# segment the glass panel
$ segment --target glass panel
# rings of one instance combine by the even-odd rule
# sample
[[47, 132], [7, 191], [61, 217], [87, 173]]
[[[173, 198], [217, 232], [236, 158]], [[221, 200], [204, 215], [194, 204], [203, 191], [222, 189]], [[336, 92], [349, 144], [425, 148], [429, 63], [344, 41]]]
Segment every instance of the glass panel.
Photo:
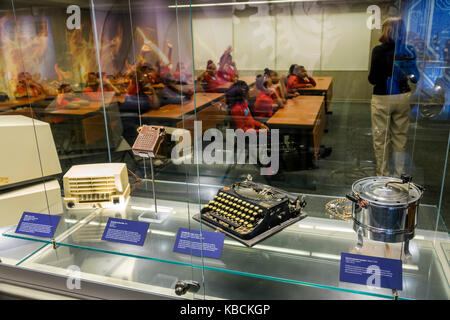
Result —
[[[46, 204], [45, 209], [29, 207], [31, 212], [57, 214], [62, 217], [52, 239], [19, 234], [15, 235], [24, 238], [29, 237], [47, 243], [58, 237], [74, 224], [64, 222], [68, 219], [74, 219], [73, 215], [69, 218], [62, 208], [69, 203], [62, 201], [61, 196], [72, 197], [68, 190], [63, 177], [73, 165], [95, 162], [103, 163], [110, 161], [108, 135], [106, 128], [108, 124], [103, 112], [106, 101], [87, 92], [86, 75], [91, 71], [98, 73], [98, 66], [92, 34], [92, 26], [88, 8], [84, 7], [79, 1], [70, 6], [62, 4], [44, 2], [37, 4], [19, 0], [10, 2], [14, 8], [14, 29], [5, 29], [4, 36], [5, 68], [14, 86], [13, 95], [17, 102], [26, 99], [34, 120], [37, 149], [33, 152], [39, 159], [41, 168], [39, 172], [45, 181], [45, 185], [29, 185], [27, 189], [19, 189], [15, 192], [29, 193], [36, 197], [41, 195]], [[25, 152], [33, 151], [27, 146], [22, 146], [23, 143], [33, 141], [27, 136], [18, 136], [19, 142], [15, 144]], [[77, 221], [91, 214], [93, 210], [82, 210], [76, 216]], [[35, 200], [28, 195], [28, 199], [22, 195], [21, 202], [30, 206]], [[28, 180], [32, 180], [34, 167], [22, 172], [28, 176]], [[7, 234], [14, 235], [16, 227], [8, 229]], [[14, 168], [18, 166], [10, 164], [3, 168]], [[21, 158], [26, 162], [30, 155], [25, 155]]]
[[[46, 224], [53, 222], [62, 214], [61, 192], [59, 179], [62, 172], [51, 126], [40, 117], [37, 106], [52, 96], [51, 89], [44, 83], [47, 79], [49, 70], [45, 68], [56, 59], [52, 53], [54, 45], [50, 17], [38, 9], [33, 11], [29, 5], [7, 1], [1, 4], [0, 23], [0, 88], [1, 93], [0, 112], [0, 124], [1, 136], [0, 145], [2, 152], [0, 170], [0, 209], [2, 213], [0, 224], [2, 231], [14, 233], [23, 214], [29, 212], [40, 214]], [[9, 240], [4, 240], [12, 246], [7, 250], [2, 250], [6, 260], [20, 260], [38, 250], [43, 244], [32, 244], [26, 245], [21, 241], [13, 243]], [[40, 226], [29, 220], [24, 220], [20, 227], [22, 232], [37, 230]], [[48, 239], [42, 242], [51, 241], [51, 233]]]
[[[394, 297], [396, 292], [339, 282], [341, 252], [348, 252], [403, 260], [403, 290], [398, 292], [401, 298], [447, 298], [445, 275], [448, 269], [433, 242], [434, 237], [448, 241], [441, 201], [449, 141], [448, 119], [418, 118], [419, 108], [431, 113], [436, 109], [436, 100], [421, 108], [420, 93], [426, 82], [441, 77], [448, 36], [447, 6], [440, 2], [420, 1], [377, 1], [372, 4], [362, 1], [283, 1], [233, 2], [192, 0], [194, 63], [197, 81], [208, 94], [223, 93], [224, 108], [220, 109], [197, 103], [197, 120], [201, 122], [203, 131], [199, 170], [203, 203], [202, 216], [206, 231], [220, 229], [227, 234], [220, 268], [215, 260], [205, 259], [206, 296], [230, 296], [231, 288], [246, 277], [307, 285], [376, 296]], [[388, 44], [379, 47], [385, 19], [400, 16], [404, 22], [404, 46]], [[406, 204], [397, 213], [401, 218], [396, 222], [384, 216], [400, 204], [402, 189], [407, 192]], [[410, 88], [395, 86], [404, 69], [416, 76], [408, 79]], [[303, 196], [307, 205], [301, 212], [308, 215], [304, 220], [297, 205]], [[357, 180], [368, 181], [366, 193], [358, 189]], [[229, 287], [220, 287], [222, 273], [227, 274]], [[409, 58], [406, 45], [415, 47], [416, 55]], [[239, 128], [247, 134], [247, 141], [239, 135]], [[380, 217], [370, 216], [378, 214], [370, 210], [380, 210]], [[279, 205], [290, 201], [291, 208]], [[354, 203], [345, 197], [353, 194]], [[441, 89], [449, 86], [441, 81]]]
[[[185, 168], [179, 157], [191, 158], [189, 146], [175, 158], [171, 157], [172, 149], [189, 126], [193, 126], [193, 119], [187, 125], [184, 119], [195, 116], [194, 111], [192, 71], [192, 42], [190, 38], [190, 10], [174, 8], [165, 1], [148, 1], [136, 3], [129, 1], [94, 0], [77, 2], [72, 5], [51, 2], [36, 6], [15, 1], [33, 14], [31, 20], [42, 17], [46, 39], [42, 45], [47, 58], [29, 66], [46, 72], [41, 77], [47, 86], [56, 86], [58, 90], [53, 97], [47, 96], [41, 103], [39, 111], [52, 126], [53, 135], [58, 138], [57, 147], [64, 177], [61, 182], [64, 187], [63, 203], [64, 211], [53, 240], [39, 237], [16, 234], [13, 229], [3, 232], [5, 236], [60, 246], [80, 248], [91, 251], [133, 256], [173, 265], [173, 269], [166, 269], [165, 277], [181, 280], [197, 281], [202, 288], [202, 268], [191, 268], [192, 265], [202, 266], [201, 258], [172, 252], [179, 227], [201, 231], [200, 223], [189, 219], [192, 212], [199, 212], [199, 188], [195, 178]], [[104, 241], [102, 235], [109, 217], [149, 223], [150, 228], [143, 247]], [[162, 126], [165, 133], [159, 151], [154, 159], [133, 152], [132, 148], [143, 125]], [[159, 237], [166, 237], [171, 234], [169, 245], [159, 248]], [[184, 271], [178, 276], [175, 270], [177, 265]], [[202, 299], [203, 290], [194, 295]]]
[[[402, 14], [403, 20], [406, 26], [406, 31], [404, 35], [405, 48], [415, 55], [418, 73], [411, 69], [409, 62], [404, 58], [405, 53], [400, 51], [395, 57], [393, 77], [404, 71], [418, 76], [409, 81], [411, 88], [411, 104], [413, 108], [410, 115], [410, 133], [413, 137], [409, 152], [410, 156], [408, 169], [411, 174], [416, 176], [417, 182], [424, 185], [427, 190], [424, 195], [424, 202], [437, 206], [441, 217], [448, 223], [450, 216], [445, 200], [446, 196], [445, 187], [448, 182], [448, 171], [447, 166], [449, 151], [449, 125], [450, 116], [448, 104], [449, 82], [449, 55], [450, 41], [448, 33], [449, 26], [447, 17], [450, 10], [448, 6], [439, 1], [435, 2], [419, 2], [404, 3]], [[421, 17], [424, 23], [418, 23], [416, 17]]]
[[8, 238], [2, 234], [7, 231], [9, 227], [5, 227], [0, 230], [1, 234], [0, 239], [1, 239], [0, 246], [0, 259], [2, 264], [19, 265], [24, 261], [35, 254], [39, 251], [43, 249], [48, 244], [37, 241], [29, 241], [27, 237], [27, 239]]
[[[345, 298], [354, 299], [449, 299], [449, 202], [448, 191], [450, 138], [448, 96], [448, 6], [441, 1], [260, 1], [139, 1], [91, 0], [67, 2], [14, 0], [0, 5], [0, 88], [11, 100], [0, 103], [0, 120], [10, 114], [24, 114], [31, 119], [29, 139], [18, 139], [24, 154], [1, 168], [9, 173], [22, 160], [34, 159], [37, 175], [25, 174], [35, 185], [20, 184], [9, 190], [9, 174], [0, 174], [0, 211], [18, 213], [4, 216], [0, 256], [13, 264], [63, 275], [74, 266], [81, 269], [83, 278], [176, 297], [175, 286], [180, 280], [195, 281], [201, 286], [182, 297], [202, 299], [305, 299]], [[403, 290], [395, 291], [339, 281], [341, 253], [350, 253], [402, 260]], [[182, 254], [173, 250], [179, 230], [226, 233], [221, 258], [207, 258], [202, 236], [201, 253]], [[150, 223], [143, 246], [101, 240], [110, 217]], [[18, 218], [25, 210], [62, 216], [53, 239], [14, 233]], [[149, 126], [165, 133], [155, 158], [148, 157], [147, 145], [132, 149], [138, 136], [143, 137]], [[55, 140], [55, 163], [51, 160], [48, 143]], [[41, 126], [48, 128], [49, 137], [40, 137]], [[21, 193], [41, 196], [26, 201]], [[45, 173], [53, 167], [62, 167], [53, 174]], [[4, 196], [22, 201], [5, 202]], [[21, 205], [36, 204], [32, 209]]]

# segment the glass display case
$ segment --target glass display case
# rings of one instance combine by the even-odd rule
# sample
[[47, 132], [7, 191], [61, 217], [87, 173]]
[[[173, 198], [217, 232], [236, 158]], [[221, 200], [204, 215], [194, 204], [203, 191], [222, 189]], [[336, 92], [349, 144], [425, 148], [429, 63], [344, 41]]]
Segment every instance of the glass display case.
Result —
[[[450, 188], [449, 29], [447, 1], [362, 1], [221, 1], [105, 0], [41, 1], [11, 0], [0, 4], [0, 125], [2, 153], [0, 167], [0, 279], [13, 287], [77, 298], [225, 299], [450, 299], [450, 241], [447, 225], [450, 221]], [[348, 259], [397, 262], [399, 268], [377, 271], [361, 265], [348, 267]], [[348, 274], [365, 281], [349, 281]]]

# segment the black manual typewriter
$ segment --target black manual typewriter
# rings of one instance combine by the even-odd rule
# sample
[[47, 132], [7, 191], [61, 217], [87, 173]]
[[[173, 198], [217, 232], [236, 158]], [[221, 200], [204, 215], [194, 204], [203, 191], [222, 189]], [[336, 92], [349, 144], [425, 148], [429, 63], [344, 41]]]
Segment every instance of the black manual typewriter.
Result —
[[286, 227], [306, 217], [302, 210], [307, 205], [302, 196], [296, 196], [270, 186], [253, 182], [250, 175], [245, 181], [234, 184], [230, 187], [224, 187], [219, 190], [217, 194], [201, 211], [200, 215], [195, 215], [193, 218], [211, 227], [219, 230], [250, 247], [268, 237], [280, 231]]

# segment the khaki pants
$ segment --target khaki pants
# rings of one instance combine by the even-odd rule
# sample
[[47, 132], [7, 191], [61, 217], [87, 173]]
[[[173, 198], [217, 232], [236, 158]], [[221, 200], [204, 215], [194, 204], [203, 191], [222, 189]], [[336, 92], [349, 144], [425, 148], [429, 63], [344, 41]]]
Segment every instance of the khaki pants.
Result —
[[394, 95], [373, 95], [371, 103], [371, 114], [372, 126], [373, 144], [377, 166], [376, 172], [377, 176], [390, 176], [389, 165], [391, 151], [394, 162], [394, 176], [399, 177], [404, 171], [405, 154], [406, 148], [409, 125], [409, 120], [410, 108], [409, 101], [410, 93]]

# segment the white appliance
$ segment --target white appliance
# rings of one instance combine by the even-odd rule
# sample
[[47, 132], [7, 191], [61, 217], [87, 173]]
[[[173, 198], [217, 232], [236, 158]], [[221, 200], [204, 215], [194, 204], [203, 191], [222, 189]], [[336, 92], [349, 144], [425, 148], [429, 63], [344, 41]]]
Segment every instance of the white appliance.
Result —
[[122, 163], [102, 163], [98, 164], [77, 165], [72, 167], [63, 177], [64, 191], [64, 201], [66, 208], [71, 209], [105, 208], [116, 207], [123, 207], [127, 204], [130, 194], [130, 187], [128, 179], [128, 173], [126, 164]]
[[10, 189], [10, 188], [35, 182], [41, 182], [61, 173], [61, 167], [49, 123], [19, 115], [5, 115], [0, 117], [0, 190]]
[[20, 115], [2, 115], [0, 119], [0, 221], [0, 227], [16, 225], [25, 211], [30, 212], [56, 215], [63, 213], [60, 185], [54, 177], [62, 172], [51, 129], [48, 123]]
[[43, 183], [37, 183], [27, 186], [21, 188], [0, 192], [0, 227], [5, 227], [18, 224], [23, 212], [30, 212], [55, 215], [63, 213], [63, 208], [60, 187], [57, 180], [51, 180]]

